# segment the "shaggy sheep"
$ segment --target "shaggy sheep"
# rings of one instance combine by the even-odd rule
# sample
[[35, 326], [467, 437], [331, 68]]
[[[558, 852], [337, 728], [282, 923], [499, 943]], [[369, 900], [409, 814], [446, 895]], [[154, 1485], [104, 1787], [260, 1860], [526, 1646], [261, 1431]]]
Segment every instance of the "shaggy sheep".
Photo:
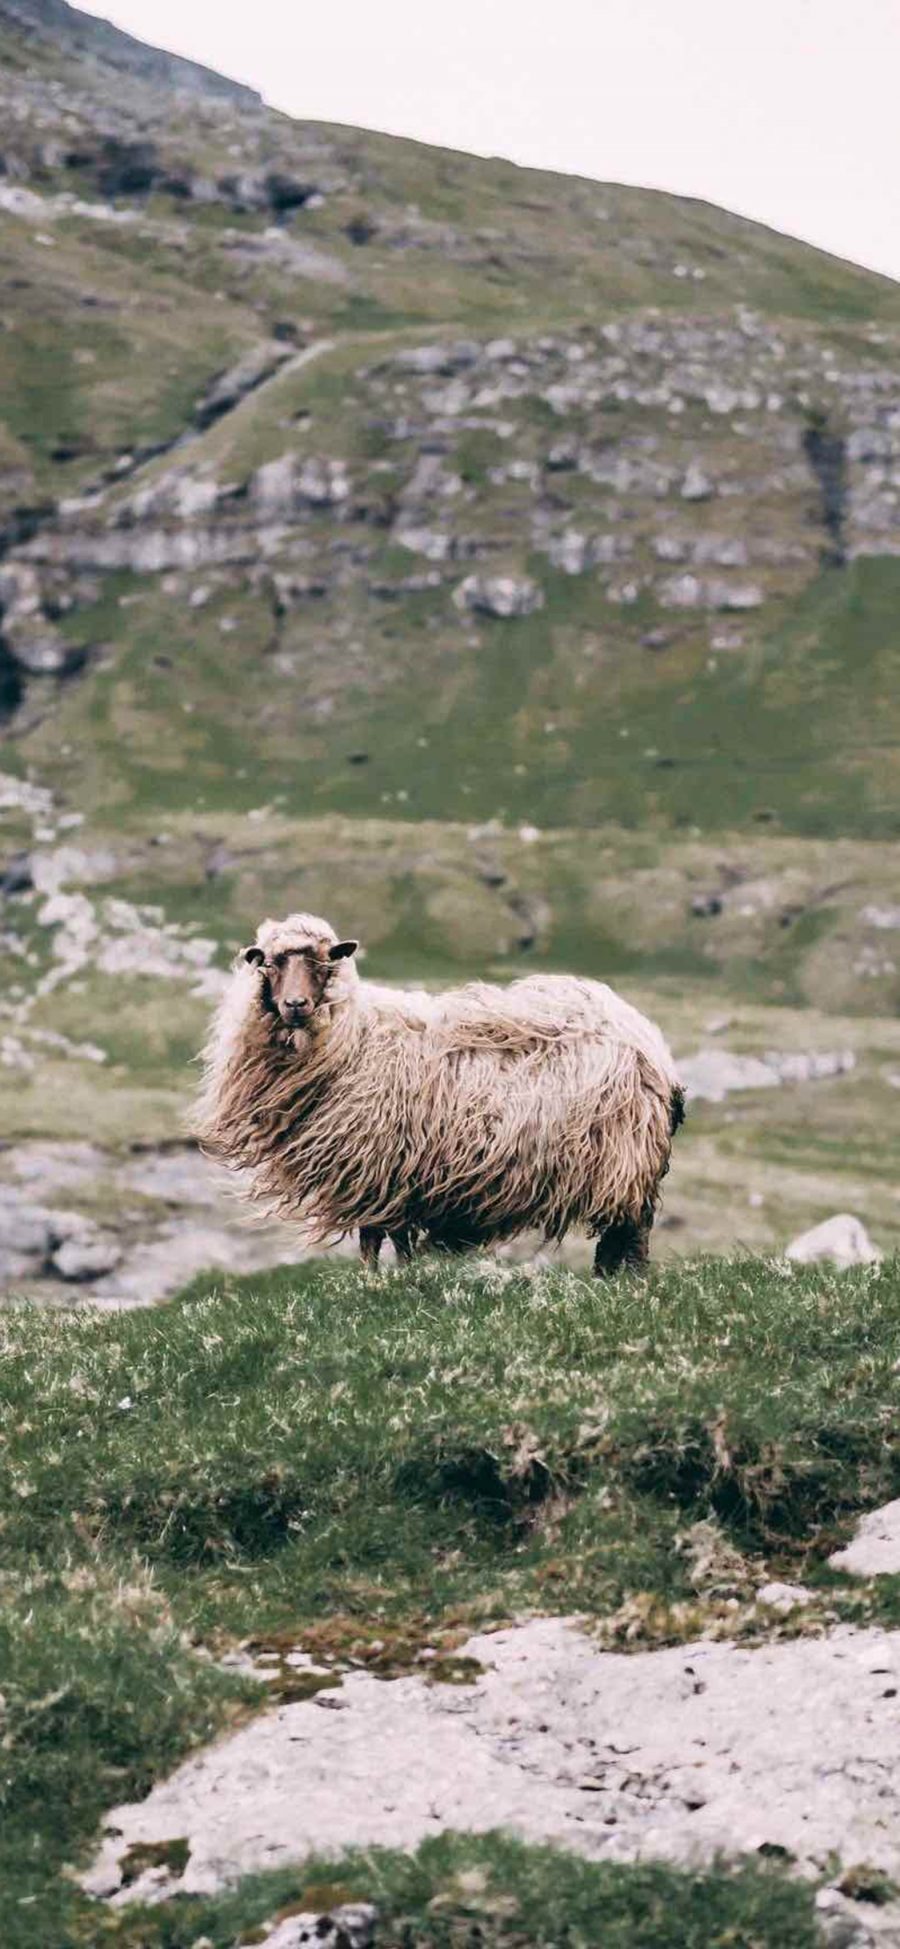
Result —
[[358, 943], [339, 939], [327, 922], [304, 913], [266, 922], [237, 962], [204, 1052], [205, 1078], [194, 1129], [206, 1152], [244, 1173], [249, 1195], [272, 1214], [303, 1221], [321, 1241], [358, 1229], [363, 1258], [373, 1264], [385, 1235], [405, 1257], [420, 1239], [452, 1252], [536, 1228], [552, 1241], [581, 1224], [597, 1239], [595, 1270], [600, 1276], [645, 1261], [659, 1189], [682, 1110], [682, 1095], [669, 1051], [657, 1028], [603, 983], [541, 974], [500, 987], [477, 982], [440, 994], [393, 990], [360, 980], [353, 959]]

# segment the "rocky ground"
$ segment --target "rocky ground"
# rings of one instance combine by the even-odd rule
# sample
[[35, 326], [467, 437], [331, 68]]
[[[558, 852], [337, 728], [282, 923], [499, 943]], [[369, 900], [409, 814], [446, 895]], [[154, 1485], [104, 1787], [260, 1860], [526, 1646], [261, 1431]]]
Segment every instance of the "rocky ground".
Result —
[[[600, 1652], [582, 1620], [552, 1617], [474, 1637], [457, 1652], [454, 1682], [433, 1682], [430, 1648], [419, 1653], [420, 1674], [386, 1681], [362, 1671], [346, 1673], [337, 1690], [326, 1666], [317, 1692], [315, 1660], [299, 1650], [229, 1658], [262, 1679], [282, 1681], [286, 1668], [309, 1677], [307, 1700], [276, 1706], [225, 1742], [189, 1762], [141, 1803], [111, 1811], [103, 1845], [84, 1882], [90, 1893], [120, 1903], [216, 1891], [255, 1870], [361, 1846], [413, 1847], [439, 1831], [508, 1829], [530, 1841], [549, 1841], [599, 1860], [631, 1861], [661, 1858], [698, 1869], [724, 1855], [778, 1858], [820, 1882], [817, 1910], [825, 1943], [848, 1946], [900, 1942], [900, 1905], [867, 1905], [864, 1890], [898, 1881], [895, 1756], [900, 1632], [835, 1629], [827, 1636], [746, 1647], [705, 1641], [647, 1653]], [[855, 1541], [833, 1557], [834, 1566], [864, 1577], [900, 1572], [900, 1503], [863, 1518]], [[758, 1614], [801, 1614], [812, 1591], [772, 1582], [757, 1592]], [[307, 1938], [286, 1932], [285, 1945]], [[311, 1928], [308, 1915], [290, 1926]], [[371, 1913], [355, 1926], [375, 1926]]]
[[[468, 1684], [429, 1683], [427, 1675], [383, 1681], [360, 1672], [303, 1703], [277, 1706], [230, 1739], [188, 1763], [139, 1805], [112, 1809], [102, 1850], [85, 1881], [90, 1892], [123, 1902], [216, 1890], [251, 1871], [353, 1846], [413, 1847], [441, 1830], [508, 1830], [602, 1859], [628, 1861], [662, 1858], [697, 1868], [723, 1854], [777, 1856], [817, 1879], [844, 1862], [835, 1882], [850, 1885], [849, 1863], [863, 1863], [890, 1881], [898, 1879], [896, 1748], [900, 1633], [874, 1630], [749, 1649], [703, 1642], [645, 1654], [600, 1653], [575, 1620], [551, 1618], [473, 1638], [460, 1653], [477, 1665]], [[900, 1907], [865, 1909], [834, 1886], [822, 1889], [818, 1910], [832, 1944], [900, 1941]], [[155, 1847], [162, 1862], [131, 1879], [126, 1864]], [[173, 1876], [165, 1852], [176, 1840], [187, 1845], [182, 1870]]]

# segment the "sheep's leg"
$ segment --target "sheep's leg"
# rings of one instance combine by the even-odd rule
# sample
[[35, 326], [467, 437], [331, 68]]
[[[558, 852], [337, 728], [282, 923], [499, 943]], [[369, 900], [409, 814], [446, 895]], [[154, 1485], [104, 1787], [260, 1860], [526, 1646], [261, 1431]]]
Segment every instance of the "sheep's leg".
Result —
[[609, 1278], [621, 1270], [642, 1271], [649, 1261], [649, 1245], [650, 1223], [624, 1219], [607, 1227], [597, 1241], [594, 1259], [594, 1275], [599, 1278]]
[[395, 1251], [398, 1263], [408, 1264], [414, 1256], [415, 1243], [413, 1233], [410, 1227], [402, 1227], [390, 1232], [389, 1237]]
[[361, 1257], [365, 1268], [370, 1271], [377, 1270], [379, 1252], [385, 1236], [385, 1232], [382, 1228], [374, 1226], [361, 1226], [359, 1233], [359, 1242]]

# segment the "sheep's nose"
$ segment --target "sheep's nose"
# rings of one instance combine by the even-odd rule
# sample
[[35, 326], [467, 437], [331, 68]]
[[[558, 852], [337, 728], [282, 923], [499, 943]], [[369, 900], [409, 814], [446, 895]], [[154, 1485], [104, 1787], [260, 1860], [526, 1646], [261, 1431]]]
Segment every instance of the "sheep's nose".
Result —
[[311, 1012], [311, 1004], [306, 1001], [294, 1001], [283, 1004], [282, 1013], [286, 1021], [301, 1021], [307, 1018]]

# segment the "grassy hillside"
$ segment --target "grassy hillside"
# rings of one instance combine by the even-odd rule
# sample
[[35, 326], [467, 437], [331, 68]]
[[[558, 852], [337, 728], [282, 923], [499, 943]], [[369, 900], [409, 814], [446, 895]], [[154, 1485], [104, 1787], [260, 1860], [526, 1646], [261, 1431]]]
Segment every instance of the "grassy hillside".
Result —
[[[896, 1578], [853, 1584], [824, 1564], [856, 1512], [898, 1494], [900, 1464], [894, 1433], [900, 1323], [898, 1268], [844, 1275], [712, 1262], [601, 1290], [569, 1275], [524, 1276], [480, 1262], [462, 1270], [433, 1263], [375, 1280], [333, 1265], [222, 1286], [201, 1284], [162, 1312], [107, 1318], [12, 1309], [3, 1320], [5, 1390], [11, 1406], [0, 1456], [6, 1574], [4, 1832], [7, 1941], [186, 1949], [202, 1934], [221, 1946], [323, 1877], [387, 1907], [387, 1943], [405, 1941], [400, 1918], [416, 1913], [417, 1942], [456, 1943], [472, 1898], [485, 1942], [548, 1941], [556, 1901], [579, 1942], [697, 1943], [812, 1944], [811, 1895], [754, 1871], [695, 1878], [662, 1869], [588, 1868], [478, 1840], [427, 1848], [417, 1864], [371, 1859], [254, 1881], [221, 1902], [178, 1899], [153, 1910], [107, 1912], [77, 1894], [59, 1869], [84, 1855], [103, 1807], [142, 1792], [183, 1751], [264, 1698], [258, 1686], [209, 1660], [244, 1639], [280, 1654], [284, 1698], [306, 1683], [283, 1660], [293, 1645], [314, 1651], [335, 1685], [344, 1670], [410, 1671], [423, 1644], [438, 1649], [438, 1676], [453, 1680], [455, 1648], [475, 1629], [534, 1611], [586, 1614], [605, 1644], [641, 1647], [712, 1635], [816, 1632], [836, 1618], [896, 1620]], [[802, 1577], [812, 1596], [787, 1620], [756, 1598], [771, 1576]]]

